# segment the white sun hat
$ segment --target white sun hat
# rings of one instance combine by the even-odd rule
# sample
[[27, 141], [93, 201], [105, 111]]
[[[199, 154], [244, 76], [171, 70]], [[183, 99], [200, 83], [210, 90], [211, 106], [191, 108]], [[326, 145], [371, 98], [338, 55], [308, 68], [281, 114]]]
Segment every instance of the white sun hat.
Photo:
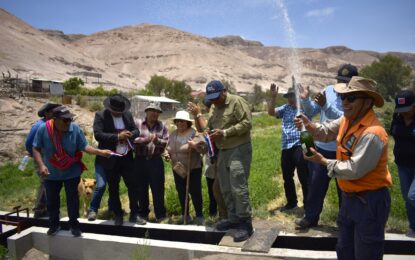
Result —
[[191, 118], [190, 120], [190, 115], [187, 111], [183, 110], [176, 112], [175, 118], [173, 118], [173, 121], [178, 120], [182, 120], [190, 122], [192, 122]]

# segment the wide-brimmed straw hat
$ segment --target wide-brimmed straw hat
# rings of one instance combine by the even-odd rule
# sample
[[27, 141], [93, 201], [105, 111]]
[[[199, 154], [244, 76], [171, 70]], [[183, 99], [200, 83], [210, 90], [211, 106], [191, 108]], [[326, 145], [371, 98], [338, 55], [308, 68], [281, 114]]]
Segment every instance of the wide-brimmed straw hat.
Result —
[[130, 101], [127, 98], [120, 94], [115, 94], [115, 95], [108, 97], [103, 101], [103, 104], [105, 108], [113, 112], [122, 113], [127, 111], [130, 109], [131, 105]]
[[376, 88], [377, 84], [374, 80], [358, 76], [353, 76], [349, 83], [339, 83], [334, 86], [335, 91], [340, 94], [343, 94], [357, 92], [364, 92], [374, 100], [374, 105], [378, 107], [382, 107], [384, 104], [384, 100], [382, 96], [378, 93], [376, 92]]
[[190, 115], [187, 111], [184, 110], [176, 112], [175, 118], [173, 118], [173, 121], [180, 120], [188, 121], [189, 122], [194, 122], [190, 119]]

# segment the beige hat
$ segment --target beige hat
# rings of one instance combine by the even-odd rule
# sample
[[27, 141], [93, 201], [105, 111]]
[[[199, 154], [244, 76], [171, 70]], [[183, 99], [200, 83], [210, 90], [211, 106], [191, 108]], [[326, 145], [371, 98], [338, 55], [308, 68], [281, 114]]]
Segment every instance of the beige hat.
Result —
[[160, 113], [162, 113], [163, 112], [160, 106], [160, 103], [158, 102], [150, 102], [148, 106], [146, 107], [144, 111], [147, 112], [147, 110], [151, 109], [156, 110]]
[[376, 87], [377, 83], [374, 80], [358, 76], [353, 76], [349, 83], [348, 84], [344, 83], [339, 83], [334, 86], [335, 91], [340, 94], [350, 93], [355, 92], [364, 92], [368, 95], [374, 99], [374, 105], [378, 107], [382, 107], [384, 104], [384, 100], [382, 96], [378, 93], [376, 91]]
[[176, 112], [176, 115], [174, 119], [173, 117], [173, 121], [178, 120], [182, 120], [190, 122], [192, 122], [192, 120], [190, 118], [190, 114], [186, 111], [183, 110], [181, 111]]

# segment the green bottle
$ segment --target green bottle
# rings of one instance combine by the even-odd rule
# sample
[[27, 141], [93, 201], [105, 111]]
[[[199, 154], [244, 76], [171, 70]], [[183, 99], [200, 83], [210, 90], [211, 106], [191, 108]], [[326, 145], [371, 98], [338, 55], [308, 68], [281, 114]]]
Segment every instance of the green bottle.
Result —
[[315, 147], [313, 137], [304, 127], [303, 128], [300, 134], [300, 142], [302, 146], [303, 152], [304, 152], [306, 156], [312, 156], [313, 154], [310, 148], [312, 148], [311, 147], [315, 149]]

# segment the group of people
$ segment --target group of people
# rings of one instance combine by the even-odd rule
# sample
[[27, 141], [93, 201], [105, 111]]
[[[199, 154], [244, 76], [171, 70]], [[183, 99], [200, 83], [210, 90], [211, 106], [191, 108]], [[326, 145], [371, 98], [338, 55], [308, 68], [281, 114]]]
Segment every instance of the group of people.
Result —
[[[252, 118], [249, 105], [243, 98], [229, 93], [220, 81], [214, 80], [206, 85], [205, 104], [210, 111], [207, 119], [203, 114], [200, 107], [192, 103], [188, 103], [188, 111], [178, 111], [173, 121], [177, 129], [170, 133], [158, 116], [163, 112], [158, 104], [151, 104], [145, 108], [145, 118], [135, 120], [129, 111], [130, 101], [119, 93], [104, 100], [104, 109], [96, 113], [93, 126], [94, 135], [98, 143], [98, 149], [88, 145], [81, 130], [73, 121], [73, 116], [66, 107], [55, 104], [48, 104], [39, 111], [39, 116], [45, 117], [34, 126], [27, 142], [28, 151], [33, 153], [39, 174], [43, 176], [34, 213], [42, 217], [46, 205], [50, 220], [50, 227], [48, 234], [52, 235], [59, 231], [59, 190], [65, 185], [71, 231], [76, 236], [80, 235], [78, 216], [79, 201], [76, 189], [81, 174], [85, 167], [82, 162], [82, 151], [96, 155], [95, 170], [97, 184], [89, 209], [88, 220], [96, 219], [102, 196], [108, 182], [109, 192], [108, 208], [115, 214], [114, 225], [123, 225], [123, 212], [119, 196], [119, 184], [122, 177], [127, 187], [130, 211], [129, 221], [138, 224], [146, 224], [149, 213], [149, 188], [152, 192], [155, 220], [160, 223], [165, 219], [164, 190], [165, 175], [163, 158], [171, 161], [174, 179], [182, 211], [183, 222], [189, 222], [187, 193], [190, 194], [196, 215], [195, 222], [203, 225], [201, 180], [204, 161], [210, 200], [209, 214], [215, 215], [219, 210], [220, 220], [214, 227], [221, 231], [236, 229], [233, 235], [236, 242], [247, 240], [253, 234], [252, 215], [248, 186], [252, 151], [251, 138]], [[336, 182], [339, 201], [337, 256], [341, 259], [381, 259], [383, 254], [384, 230], [390, 207], [390, 198], [388, 188], [393, 182], [387, 166], [388, 156], [388, 136], [372, 107], [382, 107], [384, 103], [383, 97], [376, 92], [376, 82], [358, 75], [358, 69], [349, 63], [339, 67], [336, 85], [327, 87], [311, 100], [309, 87], [297, 86], [301, 101], [297, 102], [294, 87], [282, 96], [288, 100], [286, 105], [275, 107], [278, 88], [272, 83], [268, 114], [282, 119], [282, 141], [281, 166], [287, 203], [281, 208], [282, 212], [297, 208], [298, 202], [293, 176], [296, 168], [303, 195], [304, 217], [295, 221], [299, 229], [317, 226], [331, 178]], [[409, 235], [414, 234], [415, 226], [415, 166], [409, 148], [415, 144], [415, 99], [413, 91], [407, 90], [399, 93], [395, 99], [396, 108], [390, 131], [395, 140], [394, 154], [400, 177], [402, 193], [405, 199], [410, 227]], [[311, 156], [305, 155], [300, 140], [300, 128], [310, 131], [316, 141]], [[314, 123], [310, 119], [320, 113], [320, 123]], [[46, 189], [46, 203], [44, 193]]]

